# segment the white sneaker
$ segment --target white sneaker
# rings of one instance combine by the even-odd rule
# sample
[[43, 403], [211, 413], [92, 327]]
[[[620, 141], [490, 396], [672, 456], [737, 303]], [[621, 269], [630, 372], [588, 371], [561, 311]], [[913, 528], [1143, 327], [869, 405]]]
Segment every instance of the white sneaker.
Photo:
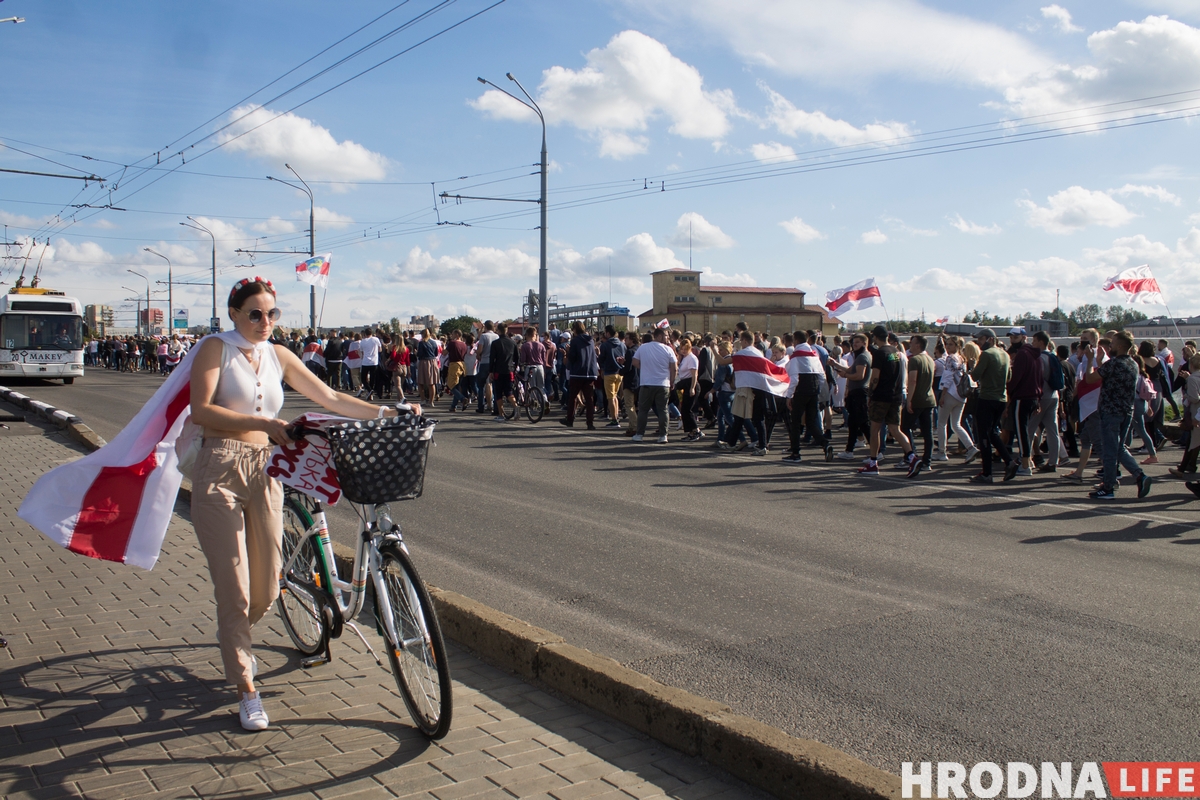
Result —
[[239, 713], [241, 726], [247, 731], [261, 731], [269, 727], [269, 720], [262, 703], [260, 693], [242, 693]]
[[853, 452], [847, 451], [842, 451], [837, 454], [836, 457], [839, 460], [845, 460], [849, 461], [856, 460], [857, 456]]
[[631, 442], [635, 442], [638, 443], [643, 442], [644, 438], [642, 434], [636, 434], [630, 438]]
[[937, 453], [931, 456], [931, 461], [945, 462], [949, 461], [949, 457], [943, 453]]
[[664, 434], [657, 439], [657, 443], [664, 444], [668, 443], [668, 436]]

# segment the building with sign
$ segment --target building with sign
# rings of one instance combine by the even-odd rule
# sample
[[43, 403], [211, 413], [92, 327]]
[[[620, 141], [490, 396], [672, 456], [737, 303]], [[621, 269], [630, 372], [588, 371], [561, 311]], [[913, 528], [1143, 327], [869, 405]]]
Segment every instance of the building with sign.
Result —
[[805, 304], [805, 291], [795, 288], [720, 286], [702, 286], [700, 280], [702, 272], [683, 269], [671, 269], [653, 273], [653, 308], [638, 315], [640, 329], [649, 330], [665, 318], [672, 328], [700, 333], [733, 330], [737, 322], [743, 322], [751, 330], [770, 335], [780, 335], [798, 330], [820, 330], [829, 335], [838, 333], [838, 321], [827, 316], [823, 307]]

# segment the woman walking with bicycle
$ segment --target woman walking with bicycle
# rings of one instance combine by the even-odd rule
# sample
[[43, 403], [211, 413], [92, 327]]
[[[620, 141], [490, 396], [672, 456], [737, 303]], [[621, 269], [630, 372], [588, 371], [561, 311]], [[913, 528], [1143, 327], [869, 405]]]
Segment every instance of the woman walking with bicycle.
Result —
[[208, 562], [217, 605], [219, 644], [227, 680], [239, 689], [241, 725], [248, 730], [264, 730], [270, 723], [254, 684], [256, 663], [251, 651], [251, 628], [270, 608], [278, 594], [281, 555], [283, 490], [281, 484], [264, 473], [273, 443], [286, 444], [288, 423], [277, 416], [283, 404], [282, 382], [332, 412], [361, 420], [398, 415], [396, 408], [378, 407], [335, 391], [319, 381], [288, 348], [267, 342], [280, 315], [271, 283], [257, 278], [240, 280], [229, 294], [228, 309], [235, 330], [203, 338], [190, 367], [190, 401], [192, 421], [203, 429], [203, 438], [193, 471], [192, 516], [197, 538]]

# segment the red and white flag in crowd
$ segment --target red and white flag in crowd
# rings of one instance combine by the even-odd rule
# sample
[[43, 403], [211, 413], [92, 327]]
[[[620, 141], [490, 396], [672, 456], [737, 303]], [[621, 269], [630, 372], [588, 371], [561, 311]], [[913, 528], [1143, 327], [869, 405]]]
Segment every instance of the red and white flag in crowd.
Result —
[[946, 325], [949, 321], [950, 317], [949, 316], [945, 316], [935, 319], [934, 324], [938, 326], [942, 326]]
[[298, 263], [295, 268], [297, 280], [326, 288], [328, 280], [332, 253], [312, 258], [304, 262]]
[[873, 277], [845, 288], [832, 291], [827, 293], [825, 307], [829, 315], [836, 318], [848, 312], [876, 306], [882, 306], [881, 295]]
[[314, 341], [305, 345], [301, 355], [301, 359], [303, 363], [314, 362], [320, 366], [325, 368], [326, 364], [321, 343]]
[[732, 364], [735, 374], [735, 381], [738, 388], [748, 387], [765, 391], [780, 397], [785, 396], [790, 379], [786, 368], [776, 365], [756, 347], [752, 346], [736, 352], [732, 358]]
[[1164, 300], [1159, 285], [1153, 276], [1148, 265], [1144, 265], [1128, 269], [1111, 278], [1107, 279], [1103, 287], [1105, 291], [1119, 289], [1126, 294], [1126, 302], [1131, 303], [1158, 304], [1163, 306]]
[[664, 319], [657, 323], [655, 326], [656, 329], [661, 329], [665, 330], [669, 328], [670, 324], [669, 320], [664, 318]]

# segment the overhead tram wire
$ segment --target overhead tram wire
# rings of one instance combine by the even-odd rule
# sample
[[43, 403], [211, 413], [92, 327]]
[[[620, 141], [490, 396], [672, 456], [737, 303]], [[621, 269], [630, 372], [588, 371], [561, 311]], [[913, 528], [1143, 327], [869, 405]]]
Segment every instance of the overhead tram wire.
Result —
[[[312, 101], [334, 89], [338, 88], [343, 85], [344, 85], [350, 81], [355, 79], [360, 76], [367, 73], [381, 65], [395, 59], [401, 55], [412, 50], [433, 39], [438, 37], [446, 32], [455, 28], [469, 20], [473, 19], [481, 14], [485, 13], [501, 3], [505, 2], [505, 0], [499, 0], [499, 1], [490, 6], [475, 14], [471, 15], [465, 19], [440, 31], [432, 36], [431, 36], [411, 47], [406, 49], [387, 59], [361, 72], [347, 80], [342, 82], [310, 99], [294, 107], [287, 112], [283, 113], [289, 113], [299, 107], [307, 103]], [[119, 202], [123, 202], [125, 198], [129, 197], [145, 188], [155, 183], [160, 180], [167, 175], [174, 171], [174, 169], [170, 169], [165, 172], [157, 178], [142, 186], [132, 192], [127, 193], [126, 195], [119, 200]], [[433, 9], [429, 11], [423, 13], [414, 19], [417, 21], [426, 18], [432, 13], [440, 9], [446, 5], [451, 2], [457, 2], [457, 0], [445, 0]], [[400, 26], [382, 37], [378, 38], [375, 43], [382, 41], [386, 40], [386, 38], [390, 38], [391, 35], [393, 35], [400, 30], [404, 29], [416, 23], [412, 20], [408, 21], [404, 25]], [[83, 215], [82, 219], [80, 219], [78, 214], [72, 215], [70, 223], [66, 223], [63, 229], [68, 228], [73, 225], [77, 222], [86, 220], [91, 218], [95, 216], [95, 214], [91, 214]], [[201, 155], [207, 154], [208, 152], [212, 152], [212, 150], [217, 149], [232, 140], [246, 134], [255, 129], [262, 126], [260, 125], [247, 131], [245, 131], [238, 135], [238, 136], [224, 142], [223, 142], [216, 147], [202, 153]], [[140, 172], [130, 177], [130, 181], [135, 181], [139, 178], [146, 174], [149, 170], [147, 168], [143, 168]], [[185, 151], [196, 144], [198, 144], [208, 138], [209, 138], [216, 133], [216, 130], [196, 142], [188, 148], [184, 148]], [[140, 164], [145, 161], [152, 156], [157, 155], [152, 153], [148, 156], [134, 163], [133, 168], [137, 169], [136, 165]], [[190, 132], [182, 137], [180, 137], [171, 144], [173, 144], [181, 140], [192, 133], [200, 128], [195, 128]], [[287, 91], [293, 91], [300, 86], [303, 85], [313, 78], [310, 78], [305, 81], [289, 90]], [[367, 46], [367, 48], [362, 48], [354, 54], [347, 58], [353, 57], [355, 55], [359, 52], [363, 52], [364, 51], [374, 44], [373, 42], [372, 45]], [[111, 180], [112, 177], [116, 175], [115, 171], [109, 175], [105, 180]], [[183, 166], [184, 161], [181, 155], [181, 162], [176, 168]], [[333, 66], [337, 66], [337, 64], [344, 63], [346, 59], [342, 59]], [[330, 47], [334, 47], [337, 44], [349, 37], [344, 37], [344, 38]], [[272, 85], [280, 80], [283, 76], [281, 78], [271, 82], [268, 86]], [[295, 67], [293, 70], [289, 71], [289, 73], [285, 73], [285, 76], [295, 71]], [[328, 71], [328, 67], [327, 69], [317, 74], [323, 74]], [[281, 115], [278, 115], [267, 122], [271, 121]], [[95, 199], [99, 196], [94, 194], [93, 199]], [[308, 63], [313, 59], [310, 59], [303, 63]], [[127, 166], [123, 169], [127, 170], [131, 167]], [[407, 3], [401, 3], [397, 8]], [[192, 159], [194, 160], [201, 156], [197, 156]], [[159, 166], [156, 159], [156, 167]], [[221, 130], [229, 126], [224, 126]], [[161, 150], [157, 152], [161, 154]], [[255, 94], [259, 93], [256, 90]], [[210, 123], [206, 122], [205, 125]], [[371, 23], [368, 23], [368, 27]], [[326, 48], [327, 51], [330, 48]], [[199, 126], [203, 128], [203, 125]], [[367, 27], [366, 25], [362, 27]], [[272, 102], [271, 100], [267, 102]], [[227, 113], [226, 111], [222, 113]], [[265, 122], [261, 124], [266, 124]], [[381, 18], [381, 17], [375, 19]], [[317, 76], [312, 76], [313, 77]]]
[[[400, 57], [430, 42], [505, 3], [508, 0], [496, 0], [488, 6], [430, 35], [418, 42], [334, 85], [261, 123], [226, 140], [192, 157], [192, 161], [209, 154], [288, 113], [292, 112]], [[130, 197], [140, 192], [173, 173], [172, 169], [118, 198], [118, 202], [124, 202]], [[197, 142], [208, 139], [208, 135]]]

